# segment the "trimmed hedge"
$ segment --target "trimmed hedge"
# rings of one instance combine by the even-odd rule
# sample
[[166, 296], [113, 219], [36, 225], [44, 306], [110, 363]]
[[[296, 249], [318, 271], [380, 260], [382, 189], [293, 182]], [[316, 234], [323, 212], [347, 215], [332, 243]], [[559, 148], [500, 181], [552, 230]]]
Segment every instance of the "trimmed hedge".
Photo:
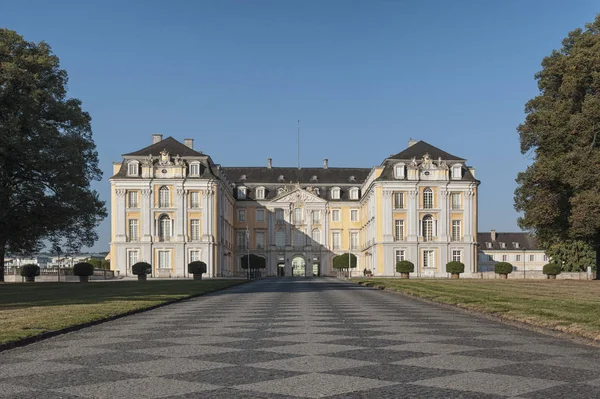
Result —
[[34, 264], [27, 264], [23, 266], [22, 267], [20, 271], [20, 275], [24, 277], [32, 277], [39, 276], [40, 274], [40, 268], [38, 265]]
[[137, 275], [144, 275], [151, 274], [152, 270], [152, 266], [149, 263], [145, 262], [137, 262], [139, 263], [135, 263], [132, 267], [132, 274]]
[[396, 264], [396, 272], [403, 273], [410, 273], [414, 272], [414, 264], [409, 261], [405, 260], [403, 261], [398, 261]]
[[207, 273], [207, 264], [201, 261], [194, 261], [188, 264], [188, 273], [191, 274], [202, 274]]
[[82, 262], [75, 264], [73, 267], [73, 274], [77, 276], [92, 276], [94, 272], [94, 266], [91, 264], [87, 262]]
[[[337, 269], [341, 269], [356, 268], [357, 266], [357, 257], [353, 254], [344, 253], [333, 258], [333, 268]], [[348, 264], [349, 262], [350, 260], [350, 265]]]
[[[262, 269], [266, 268], [266, 258], [254, 254], [250, 254], [250, 268], [253, 269]], [[248, 255], [244, 255], [241, 259], [241, 268], [245, 270], [249, 269], [248, 268]]]
[[560, 265], [555, 263], [549, 263], [543, 266], [543, 274], [548, 275], [556, 275], [560, 274], [562, 270]]
[[464, 273], [465, 266], [462, 262], [456, 261], [451, 261], [446, 264], [446, 271], [447, 273], [456, 274]]
[[505, 262], [499, 262], [494, 265], [494, 272], [497, 274], [510, 274], [513, 270], [513, 266], [511, 263]]

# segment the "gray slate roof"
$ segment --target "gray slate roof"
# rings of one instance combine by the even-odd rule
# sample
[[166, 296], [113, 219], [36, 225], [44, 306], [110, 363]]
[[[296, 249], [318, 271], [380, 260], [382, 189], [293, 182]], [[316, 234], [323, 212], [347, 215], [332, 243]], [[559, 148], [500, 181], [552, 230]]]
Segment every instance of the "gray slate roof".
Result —
[[155, 156], [159, 156], [161, 151], [165, 149], [168, 151], [171, 156], [179, 155], [183, 157], [206, 156], [202, 153], [194, 150], [170, 136], [165, 139], [142, 149], [131, 153], [125, 154], [122, 156], [146, 156], [150, 155]]
[[465, 159], [448, 153], [424, 141], [418, 141], [418, 142], [399, 153], [391, 156], [387, 159], [402, 160], [411, 160], [413, 157], [418, 159], [423, 157], [424, 153], [428, 153], [432, 160], [436, 160], [439, 158], [448, 161], [448, 160], [465, 161]]
[[[504, 250], [508, 251], [529, 250], [538, 250], [538, 242], [536, 238], [527, 233], [521, 232], [496, 232], [496, 241], [492, 241], [491, 236], [491, 232], [483, 232], [477, 233], [477, 240], [480, 250]], [[493, 247], [489, 248], [487, 243], [491, 243]], [[501, 243], [505, 243], [505, 248], [502, 248]], [[518, 248], [515, 247], [513, 243], [518, 243]]]

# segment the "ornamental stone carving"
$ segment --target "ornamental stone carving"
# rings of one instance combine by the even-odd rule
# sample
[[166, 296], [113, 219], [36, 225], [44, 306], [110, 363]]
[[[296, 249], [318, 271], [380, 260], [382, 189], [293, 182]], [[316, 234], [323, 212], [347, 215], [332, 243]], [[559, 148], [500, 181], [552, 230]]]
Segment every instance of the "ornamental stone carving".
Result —
[[160, 152], [160, 154], [159, 165], [162, 166], [172, 165], [172, 161], [171, 163], [169, 152], [165, 149], [164, 150]]
[[152, 190], [150, 189], [145, 189], [141, 190], [141, 192], [142, 196], [146, 198], [150, 196], [152, 192]]
[[117, 196], [122, 197], [124, 197], [127, 191], [126, 189], [117, 189], [115, 192]]
[[418, 195], [418, 191], [414, 190], [410, 190], [412, 191], [408, 191], [408, 194], [409, 198], [416, 198]]
[[188, 190], [182, 189], [177, 189], [177, 191], [176, 192], [178, 197], [181, 197], [185, 195], [187, 191]]

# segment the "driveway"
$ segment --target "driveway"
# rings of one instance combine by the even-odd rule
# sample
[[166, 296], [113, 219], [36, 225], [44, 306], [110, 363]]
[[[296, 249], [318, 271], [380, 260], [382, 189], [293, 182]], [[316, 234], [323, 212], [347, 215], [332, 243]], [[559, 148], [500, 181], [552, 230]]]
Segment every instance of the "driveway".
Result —
[[321, 397], [336, 398], [600, 398], [600, 350], [532, 332], [385, 292], [325, 278], [283, 278], [262, 280], [52, 338], [32, 345], [0, 353], [0, 398], [315, 398]]

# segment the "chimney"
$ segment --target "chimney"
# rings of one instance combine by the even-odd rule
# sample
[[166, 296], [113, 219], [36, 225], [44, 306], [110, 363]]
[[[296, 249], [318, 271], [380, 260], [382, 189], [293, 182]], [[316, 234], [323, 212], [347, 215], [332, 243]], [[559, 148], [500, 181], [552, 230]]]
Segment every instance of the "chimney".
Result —
[[493, 228], [491, 231], [491, 238], [492, 242], [495, 242], [497, 237], [496, 234], [496, 232]]
[[326, 157], [323, 162], [323, 167], [324, 169], [328, 169], [328, 160]]
[[184, 140], [184, 144], [191, 149], [193, 149], [193, 145], [194, 139], [187, 138], [185, 139]]
[[152, 144], [155, 144], [161, 141], [162, 141], [162, 134], [152, 134]]
[[267, 168], [270, 169], [272, 168], [272, 158], [268, 158], [267, 163]]
[[408, 142], [408, 147], [410, 147], [417, 143], [419, 141], [412, 138], [410, 138]]

